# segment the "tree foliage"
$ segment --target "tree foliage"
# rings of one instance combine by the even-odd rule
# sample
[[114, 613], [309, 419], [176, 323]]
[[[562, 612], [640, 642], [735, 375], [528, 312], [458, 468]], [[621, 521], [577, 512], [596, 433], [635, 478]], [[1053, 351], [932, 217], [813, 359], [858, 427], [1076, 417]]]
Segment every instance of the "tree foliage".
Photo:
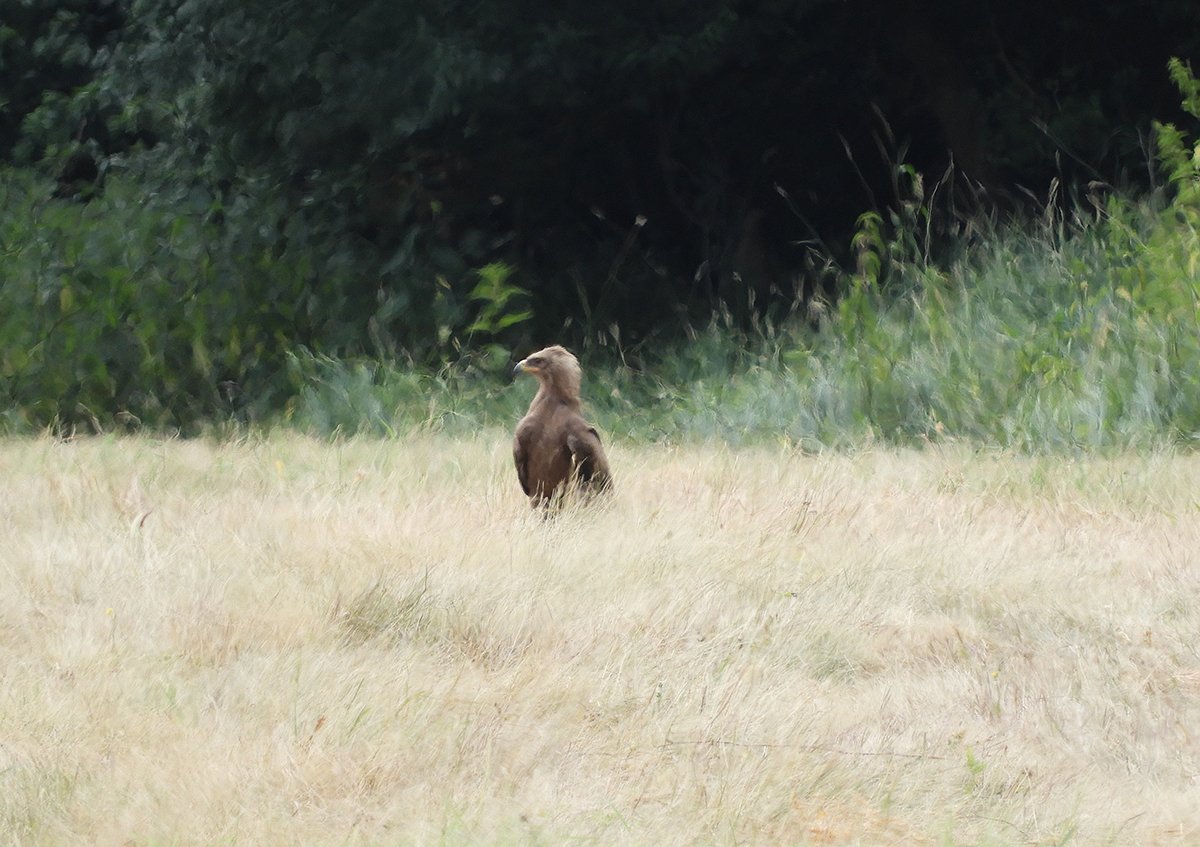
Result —
[[[434, 363], [474, 346], [548, 337], [579, 344], [619, 331], [627, 341], [663, 335], [721, 307], [739, 321], [781, 316], [805, 300], [886, 276], [886, 258], [852, 238], [856, 221], [889, 221], [923, 173], [932, 199], [910, 223], [951, 239], [962, 218], [964, 184], [975, 207], [1012, 209], [1053, 180], [1068, 187], [1148, 181], [1148, 120], [1178, 114], [1164, 58], [1195, 55], [1200, 39], [1200, 6], [1180, 0], [1144, 4], [897, 2], [883, 6], [852, 0], [712, 0], [594, 3], [468, 2], [261, 0], [66, 0], [56, 4], [0, 0], [0, 151], [6, 195], [1, 300], [38, 315], [12, 314], [1, 342], [9, 403], [39, 410], [30, 421], [75, 420], [107, 408], [172, 425], [231, 410], [247, 414], [281, 390], [289, 350], [304, 348], [319, 356], [377, 355]], [[36, 375], [70, 362], [39, 394]], [[952, 162], [958, 176], [933, 185]], [[479, 367], [499, 366], [494, 347]], [[860, 268], [830, 274], [831, 261]]]

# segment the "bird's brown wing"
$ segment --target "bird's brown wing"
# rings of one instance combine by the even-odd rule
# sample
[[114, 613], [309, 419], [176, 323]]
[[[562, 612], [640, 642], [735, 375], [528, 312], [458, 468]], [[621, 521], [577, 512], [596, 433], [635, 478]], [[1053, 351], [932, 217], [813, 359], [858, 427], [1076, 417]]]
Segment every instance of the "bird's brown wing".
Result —
[[531, 494], [529, 482], [528, 457], [519, 435], [514, 437], [513, 448], [513, 456], [518, 476], [522, 489], [527, 496]]
[[580, 421], [578, 425], [571, 427], [568, 433], [567, 443], [579, 481], [597, 488], [606, 488], [612, 482], [607, 461], [599, 435], [594, 427]]

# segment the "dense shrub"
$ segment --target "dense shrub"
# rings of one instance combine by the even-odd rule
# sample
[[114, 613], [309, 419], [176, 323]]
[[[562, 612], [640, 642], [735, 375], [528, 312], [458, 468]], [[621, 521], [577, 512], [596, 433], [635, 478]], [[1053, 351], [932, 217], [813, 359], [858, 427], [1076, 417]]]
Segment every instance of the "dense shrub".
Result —
[[[814, 302], [808, 312], [745, 332], [725, 316], [682, 343], [653, 351], [612, 347], [594, 349], [585, 392], [601, 423], [617, 437], [783, 441], [813, 448], [882, 442], [913, 445], [949, 438], [1026, 450], [1082, 449], [1192, 442], [1200, 436], [1200, 153], [1200, 147], [1170, 125], [1159, 127], [1159, 147], [1170, 179], [1169, 194], [1138, 201], [1100, 195], [1068, 215], [1051, 203], [1041, 220], [1002, 224], [974, 218], [957, 237], [959, 258], [944, 265], [929, 259], [929, 207], [919, 176], [902, 166], [897, 177], [908, 186], [907, 200], [893, 212], [864, 214], [854, 241], [855, 267], [844, 274], [839, 286], [847, 293], [834, 303]], [[293, 409], [296, 423], [320, 431], [365, 427], [387, 432], [415, 425], [451, 428], [511, 421], [527, 392], [487, 378], [470, 362], [419, 383], [393, 367], [309, 362], [310, 380]], [[1171, 65], [1190, 112], [1200, 118], [1200, 90], [1183, 64]], [[370, 409], [362, 416], [345, 415], [347, 409]]]
[[204, 221], [203, 209], [156, 203], [129, 183], [111, 180], [103, 197], [85, 204], [48, 198], [47, 185], [26, 176], [10, 173], [0, 176], [0, 242], [6, 258], [0, 276], [0, 403], [10, 427], [72, 426], [83, 423], [98, 429], [120, 424], [186, 429], [240, 411], [243, 415], [267, 412], [281, 401], [283, 354], [312, 328], [316, 307], [307, 291], [303, 266], [279, 262], [266, 253], [234, 253], [224, 248], [218, 228]]
[[[1195, 440], [1200, 427], [1200, 146], [1172, 125], [1157, 128], [1168, 190], [1139, 200], [1097, 192], [1076, 206], [1052, 201], [1040, 220], [1003, 223], [977, 216], [964, 221], [949, 245], [932, 246], [932, 205], [919, 174], [904, 165], [896, 170], [904, 199], [894, 210], [864, 214], [852, 243], [853, 267], [835, 271], [840, 298], [799, 303], [789, 317], [745, 325], [723, 313], [682, 342], [622, 344], [619, 326], [589, 336], [587, 397], [599, 421], [616, 437], [777, 440], [814, 448], [884, 441], [911, 445], [950, 437], [1029, 450], [1097, 448]], [[469, 428], [513, 421], [529, 392], [506, 381], [511, 329], [529, 320], [527, 296], [504, 263], [486, 265], [461, 292], [434, 273], [394, 287], [356, 267], [352, 245], [343, 254], [314, 251], [305, 220], [269, 197], [178, 187], [169, 196], [147, 192], [144, 181], [110, 175], [103, 193], [86, 201], [55, 198], [48, 182], [10, 171], [0, 175], [0, 251], [0, 406], [9, 428], [146, 426], [189, 431], [226, 420], [278, 421], [316, 432], [399, 432], [412, 427]], [[387, 331], [389, 320], [424, 326], [425, 349], [400, 348]], [[1200, 88], [1183, 63], [1170, 66], [1190, 113], [1200, 118]]]

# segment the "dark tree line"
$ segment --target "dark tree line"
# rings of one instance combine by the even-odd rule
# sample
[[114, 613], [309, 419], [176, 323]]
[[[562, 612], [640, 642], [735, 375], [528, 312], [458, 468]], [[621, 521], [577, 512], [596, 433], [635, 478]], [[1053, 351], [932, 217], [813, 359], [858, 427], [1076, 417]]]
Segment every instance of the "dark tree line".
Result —
[[616, 322], [630, 338], [709, 314], [722, 302], [739, 314], [785, 309], [829, 283], [821, 264], [845, 251], [858, 214], [897, 202], [897, 165], [911, 165], [931, 184], [945, 176], [945, 226], [958, 210], [1018, 214], [1057, 178], [1066, 196], [1096, 181], [1135, 191], [1153, 182], [1150, 119], [1176, 119], [1179, 99], [1166, 74], [1166, 59], [1198, 55], [1200, 6], [1190, 0], [1126, 3], [809, 0], [570, 0], [549, 6], [524, 0], [427, 3], [416, 0], [0, 0], [0, 158], [8, 169], [45, 178], [32, 190], [76, 204], [103, 204], [113, 184], [199, 242], [204, 276], [189, 295], [252, 303], [226, 319], [258, 322], [258, 335], [337, 354], [379, 351], [422, 355], [508, 331], [575, 342]]

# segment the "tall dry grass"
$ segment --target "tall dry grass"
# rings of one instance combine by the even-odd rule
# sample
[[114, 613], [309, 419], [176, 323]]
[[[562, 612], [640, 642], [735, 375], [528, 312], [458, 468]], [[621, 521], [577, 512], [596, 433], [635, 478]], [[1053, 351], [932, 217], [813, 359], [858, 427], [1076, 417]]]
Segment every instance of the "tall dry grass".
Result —
[[0, 443], [0, 831], [6, 844], [1194, 844], [1200, 842], [1200, 525], [1197, 457], [1162, 455], [1107, 460], [1017, 457], [956, 449], [812, 456], [782, 450], [611, 446], [619, 488], [608, 506], [543, 522], [524, 506], [509, 466], [507, 435], [499, 432], [455, 440], [439, 437], [326, 444], [290, 436], [230, 444], [136, 440]]

